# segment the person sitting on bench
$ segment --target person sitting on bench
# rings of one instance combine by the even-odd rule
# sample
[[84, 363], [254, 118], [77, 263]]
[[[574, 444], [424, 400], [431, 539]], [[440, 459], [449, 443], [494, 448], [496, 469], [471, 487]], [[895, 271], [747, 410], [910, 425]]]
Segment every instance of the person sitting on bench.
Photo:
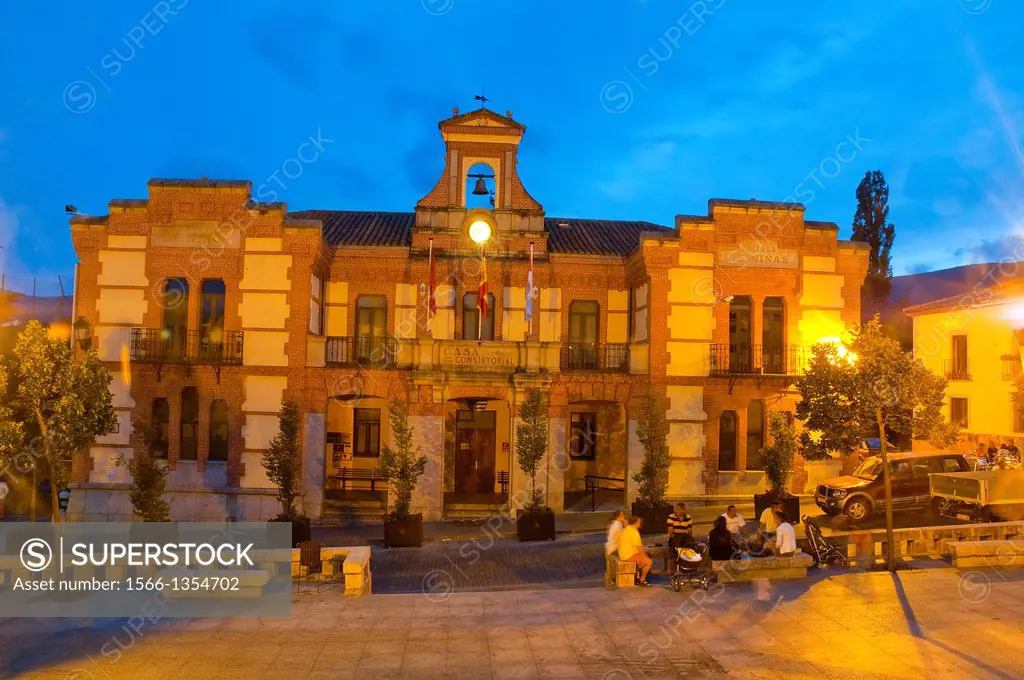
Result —
[[640, 586], [650, 587], [647, 577], [653, 565], [652, 559], [646, 554], [640, 532], [642, 521], [641, 517], [635, 516], [630, 519], [629, 524], [623, 529], [619, 539], [619, 560], [624, 561], [630, 561], [638, 564], [638, 582]]
[[668, 516], [668, 533], [669, 545], [675, 555], [675, 549], [691, 545], [694, 541], [692, 534], [693, 525], [693, 521], [691, 517], [687, 512], [685, 503], [680, 502], [675, 504], [674, 512]]
[[797, 547], [794, 529], [788, 520], [786, 513], [780, 510], [775, 513], [777, 525], [776, 527], [775, 552], [776, 556], [792, 556], [797, 551]]

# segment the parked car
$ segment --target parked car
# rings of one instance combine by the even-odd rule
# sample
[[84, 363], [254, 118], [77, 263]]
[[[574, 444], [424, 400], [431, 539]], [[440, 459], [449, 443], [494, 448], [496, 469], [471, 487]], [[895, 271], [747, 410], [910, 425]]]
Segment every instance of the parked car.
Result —
[[938, 515], [983, 522], [992, 521], [1019, 521], [1024, 519], [1024, 470], [993, 469], [966, 473], [934, 474], [930, 480], [930, 493], [932, 497], [932, 511]]
[[[861, 521], [876, 512], [884, 511], [885, 495], [881, 456], [872, 456], [865, 459], [851, 474], [827, 480], [817, 486], [815, 493], [816, 504], [829, 516], [844, 514], [853, 522]], [[958, 453], [915, 453], [905, 452], [889, 454], [893, 507], [893, 511], [922, 511], [928, 509], [931, 502], [929, 475], [934, 473], [966, 472], [971, 469], [965, 457]]]

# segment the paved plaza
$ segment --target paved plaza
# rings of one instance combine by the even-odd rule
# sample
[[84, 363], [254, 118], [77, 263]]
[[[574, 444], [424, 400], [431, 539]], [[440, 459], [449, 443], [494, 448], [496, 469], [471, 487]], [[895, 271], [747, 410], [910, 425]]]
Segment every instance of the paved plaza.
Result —
[[589, 678], [608, 680], [640, 680], [660, 678], [832, 679], [911, 678], [1024, 678], [1024, 574], [977, 571], [967, 578], [947, 566], [934, 565], [897, 574], [814, 572], [805, 580], [777, 584], [771, 605], [754, 604], [752, 586], [732, 585], [706, 593], [662, 588], [609, 591], [602, 588], [543, 589], [480, 593], [440, 592], [345, 598], [337, 590], [296, 596], [292, 619], [164, 620], [141, 625], [136, 633], [121, 620], [0, 620], [0, 673], [3, 677], [87, 680], [113, 678], [148, 680], [179, 678], [257, 679], [262, 678]]

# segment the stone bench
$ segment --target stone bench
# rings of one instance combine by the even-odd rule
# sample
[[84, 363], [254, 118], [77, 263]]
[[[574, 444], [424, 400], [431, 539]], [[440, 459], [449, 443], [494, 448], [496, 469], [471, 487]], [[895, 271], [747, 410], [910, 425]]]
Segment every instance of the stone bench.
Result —
[[[160, 593], [163, 599], [207, 598], [238, 598], [243, 597], [258, 598], [263, 595], [263, 589], [270, 580], [270, 572], [265, 570], [233, 569], [213, 570], [163, 569], [156, 572], [156, 576], [162, 579], [164, 587]], [[230, 579], [226, 587], [234, 587], [233, 579], [238, 579], [237, 590], [229, 590], [224, 587], [205, 589], [175, 589], [172, 582], [176, 578], [196, 578], [201, 582], [205, 579]]]
[[[372, 575], [370, 567], [371, 548], [366, 546], [330, 547], [325, 545], [321, 551], [322, 569], [321, 573], [312, 577], [330, 581], [342, 577], [345, 585], [345, 595], [357, 596], [370, 594], [372, 589]], [[300, 549], [292, 549], [291, 554], [292, 578], [300, 578]]]
[[748, 582], [760, 579], [777, 580], [802, 578], [806, 577], [808, 568], [814, 564], [813, 558], [808, 554], [800, 552], [792, 556], [786, 557], [762, 557], [712, 562], [712, 568], [720, 583]]
[[617, 554], [606, 555], [606, 585], [611, 584], [611, 587], [618, 588], [630, 588], [634, 587], [637, 573], [637, 563], [629, 561], [620, 560]]
[[1024, 566], [1024, 540], [986, 540], [984, 541], [968, 541], [952, 542], [947, 544], [952, 560], [952, 565], [956, 568], [999, 567], [1017, 567]]

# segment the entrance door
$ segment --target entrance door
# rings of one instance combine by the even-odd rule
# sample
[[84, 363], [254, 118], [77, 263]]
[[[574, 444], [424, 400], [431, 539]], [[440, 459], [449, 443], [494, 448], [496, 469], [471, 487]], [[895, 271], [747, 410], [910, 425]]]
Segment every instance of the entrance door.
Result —
[[464, 493], [494, 493], [496, 460], [495, 443], [495, 431], [496, 413], [492, 411], [460, 411], [456, 411], [456, 446], [454, 466], [454, 491]]

